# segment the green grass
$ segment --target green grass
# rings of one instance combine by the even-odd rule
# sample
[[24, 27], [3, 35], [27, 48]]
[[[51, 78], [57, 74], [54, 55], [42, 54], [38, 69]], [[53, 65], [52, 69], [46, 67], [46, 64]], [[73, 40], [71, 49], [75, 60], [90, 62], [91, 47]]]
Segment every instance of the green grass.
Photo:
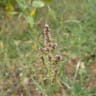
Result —
[[[96, 87], [96, 68], [95, 70], [96, 64], [96, 11], [95, 13], [96, 5], [96, 1], [94, 0], [53, 0], [49, 5], [39, 10], [35, 19], [36, 23], [34, 27], [32, 29], [24, 23], [25, 24], [19, 23], [23, 21], [20, 19], [21, 21], [14, 22], [14, 20], [0, 19], [0, 23], [4, 27], [0, 29], [0, 96], [96, 96], [96, 91], [95, 93]], [[44, 24], [47, 22], [51, 28], [51, 32], [53, 40], [58, 43], [58, 47], [57, 48], [52, 54], [58, 54], [62, 55], [62, 60], [56, 64], [51, 68], [51, 72], [55, 73], [55, 69], [57, 69], [56, 77], [54, 77], [53, 84], [51, 83], [49, 78], [45, 75], [47, 74], [46, 67], [48, 67], [48, 65], [42, 65], [42, 60], [41, 62], [40, 56], [42, 55], [39, 49], [39, 47], [44, 47], [43, 42], [43, 36]], [[44, 63], [50, 62], [46, 60], [46, 62]]]

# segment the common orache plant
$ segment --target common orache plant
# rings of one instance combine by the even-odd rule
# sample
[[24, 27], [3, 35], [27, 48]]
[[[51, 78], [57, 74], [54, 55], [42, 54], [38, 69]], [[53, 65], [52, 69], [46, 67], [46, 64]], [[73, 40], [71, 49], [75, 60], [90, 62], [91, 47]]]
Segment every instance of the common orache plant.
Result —
[[47, 79], [48, 83], [49, 81], [52, 86], [56, 81], [58, 71], [58, 67], [57, 64], [62, 58], [62, 56], [58, 54], [54, 54], [54, 51], [56, 51], [57, 45], [56, 41], [55, 43], [51, 35], [49, 26], [47, 25], [49, 24], [45, 24], [44, 33], [43, 32], [44, 40], [43, 46], [44, 47], [40, 48], [41, 54], [41, 61], [44, 67], [45, 71], [45, 73], [44, 71], [45, 75], [44, 80], [46, 81]]

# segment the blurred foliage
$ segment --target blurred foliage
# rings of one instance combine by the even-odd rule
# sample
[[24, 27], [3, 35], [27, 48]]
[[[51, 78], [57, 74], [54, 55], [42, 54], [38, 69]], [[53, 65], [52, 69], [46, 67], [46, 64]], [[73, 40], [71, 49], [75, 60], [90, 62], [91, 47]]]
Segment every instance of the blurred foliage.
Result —
[[[96, 60], [96, 11], [95, 13], [96, 7], [96, 0], [0, 0], [0, 96], [44, 96], [48, 95], [46, 94], [51, 94], [48, 96], [96, 96]], [[43, 30], [45, 22], [49, 24], [51, 28], [51, 33], [54, 39], [58, 44], [58, 48], [52, 53], [57, 54], [55, 53], [62, 55], [62, 61], [61, 61], [52, 68], [53, 73], [57, 67], [58, 71], [56, 75], [57, 77], [56, 81], [57, 80], [54, 85], [50, 85], [49, 80], [46, 80], [46, 74], [43, 70], [47, 71], [46, 70], [42, 64], [40, 60], [41, 52], [39, 52], [39, 46], [40, 48], [44, 47], [43, 36]], [[51, 78], [51, 74], [49, 77]]]
[[25, 20], [26, 18], [28, 22], [30, 25], [30, 27], [33, 27], [34, 23], [34, 17], [36, 14], [36, 10], [45, 6], [45, 3], [46, 1], [49, 2], [52, 0], [43, 0], [45, 1], [39, 0], [27, 0], [29, 1], [23, 0], [0, 0], [0, 8], [6, 15], [6, 16], [10, 17], [9, 18], [14, 16], [15, 15], [22, 16], [22, 14], [24, 18], [25, 16]]

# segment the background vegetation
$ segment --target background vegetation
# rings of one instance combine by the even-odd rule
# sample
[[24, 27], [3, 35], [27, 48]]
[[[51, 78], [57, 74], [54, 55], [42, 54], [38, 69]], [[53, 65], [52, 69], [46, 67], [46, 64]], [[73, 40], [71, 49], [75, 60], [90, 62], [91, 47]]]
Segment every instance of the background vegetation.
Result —
[[[96, 96], [96, 59], [96, 11], [95, 13], [96, 7], [96, 0], [0, 0], [0, 96]], [[44, 45], [44, 36], [44, 32], [45, 24], [48, 24], [51, 29], [50, 34], [53, 40], [51, 43], [54, 44], [53, 41], [57, 45], [56, 49], [49, 51], [45, 49], [48, 47]], [[52, 60], [48, 59], [48, 56], [54, 56]], [[56, 61], [58, 56], [61, 56], [60, 61]], [[42, 50], [45, 52], [42, 52], [41, 48], [46, 48]], [[50, 47], [49, 45], [50, 49], [53, 45]], [[56, 56], [56, 60], [54, 59]]]

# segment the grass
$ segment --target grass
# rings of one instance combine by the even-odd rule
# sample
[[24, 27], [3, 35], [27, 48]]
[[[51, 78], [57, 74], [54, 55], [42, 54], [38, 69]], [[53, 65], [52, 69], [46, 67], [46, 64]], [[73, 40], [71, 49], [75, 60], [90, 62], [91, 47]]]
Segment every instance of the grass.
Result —
[[[95, 70], [96, 64], [96, 36], [95, 38], [96, 32], [96, 21], [95, 17], [96, 17], [95, 9], [96, 1], [94, 0], [53, 0], [48, 7], [45, 7], [39, 10], [35, 19], [36, 23], [33, 29], [31, 29], [24, 20], [22, 24], [22, 19], [20, 18], [14, 18], [15, 20], [11, 19], [3, 18], [5, 19], [0, 19], [1, 26], [0, 33], [0, 96], [96, 96], [96, 68]], [[51, 28], [51, 32], [52, 38], [55, 43], [56, 41], [58, 45], [56, 49], [57, 50], [52, 51], [53, 56], [54, 55], [59, 54], [62, 56], [62, 60], [59, 61], [61, 62], [56, 63], [50, 67], [51, 63], [50, 64], [50, 60], [47, 57], [48, 53], [43, 53], [38, 49], [40, 48], [47, 47], [42, 43], [44, 43], [43, 32], [45, 23], [47, 23]], [[42, 60], [39, 58], [43, 55], [44, 57], [44, 66]], [[52, 62], [54, 62], [54, 58], [53, 61], [51, 61]]]

